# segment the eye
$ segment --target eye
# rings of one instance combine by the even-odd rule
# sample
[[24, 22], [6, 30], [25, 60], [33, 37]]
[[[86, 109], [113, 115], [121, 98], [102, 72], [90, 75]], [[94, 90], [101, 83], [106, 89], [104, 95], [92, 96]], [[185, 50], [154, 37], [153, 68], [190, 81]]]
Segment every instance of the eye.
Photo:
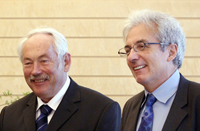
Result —
[[47, 59], [42, 59], [40, 62], [43, 64], [48, 64], [49, 60]]
[[30, 62], [26, 62], [25, 65], [30, 65], [32, 63]]
[[42, 60], [42, 62], [47, 62], [49, 60]]
[[143, 47], [145, 46], [143, 45], [145, 44], [141, 43], [137, 45], [138, 48]]
[[139, 51], [145, 48], [145, 46], [143, 42], [140, 42], [134, 45], [135, 49]]
[[131, 48], [132, 47], [126, 47], [124, 48], [126, 53], [127, 54], [130, 52]]
[[23, 65], [27, 66], [32, 64], [32, 61], [28, 60], [24, 60]]

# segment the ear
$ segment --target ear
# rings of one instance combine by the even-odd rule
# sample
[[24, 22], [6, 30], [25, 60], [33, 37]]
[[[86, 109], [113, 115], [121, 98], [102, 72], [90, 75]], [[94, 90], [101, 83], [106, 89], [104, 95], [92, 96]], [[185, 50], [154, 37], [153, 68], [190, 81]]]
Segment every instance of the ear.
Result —
[[172, 61], [176, 56], [178, 51], [178, 47], [177, 44], [171, 44], [168, 46], [169, 56], [167, 60], [168, 61]]
[[63, 58], [64, 58], [64, 71], [67, 72], [69, 71], [71, 64], [71, 55], [68, 53], [66, 53]]

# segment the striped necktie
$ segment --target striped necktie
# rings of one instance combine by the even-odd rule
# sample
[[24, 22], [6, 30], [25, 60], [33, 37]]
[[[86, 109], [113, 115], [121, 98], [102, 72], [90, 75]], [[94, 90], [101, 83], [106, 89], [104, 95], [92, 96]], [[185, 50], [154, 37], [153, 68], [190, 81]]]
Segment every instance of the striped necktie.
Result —
[[37, 131], [45, 131], [46, 128], [48, 124], [47, 123], [47, 118], [50, 113], [51, 113], [52, 109], [47, 105], [42, 105], [40, 108], [41, 113], [39, 117], [37, 118], [36, 123], [36, 127]]

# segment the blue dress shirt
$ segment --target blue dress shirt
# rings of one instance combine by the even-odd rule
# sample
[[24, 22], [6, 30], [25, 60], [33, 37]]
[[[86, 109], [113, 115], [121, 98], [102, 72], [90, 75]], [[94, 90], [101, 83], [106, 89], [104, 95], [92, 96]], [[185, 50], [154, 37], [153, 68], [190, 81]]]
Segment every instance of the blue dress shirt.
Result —
[[[163, 127], [167, 117], [172, 104], [176, 94], [176, 90], [177, 91], [180, 79], [180, 74], [178, 70], [176, 70], [172, 76], [160, 86], [154, 91], [151, 93], [156, 97], [157, 101], [154, 103], [153, 108], [154, 115], [152, 131], [161, 131]], [[145, 99], [142, 105], [141, 104], [141, 109], [139, 117], [137, 127], [137, 131], [141, 122], [141, 118], [144, 110], [145, 101], [146, 101]], [[145, 98], [149, 92], [148, 93], [145, 89]]]

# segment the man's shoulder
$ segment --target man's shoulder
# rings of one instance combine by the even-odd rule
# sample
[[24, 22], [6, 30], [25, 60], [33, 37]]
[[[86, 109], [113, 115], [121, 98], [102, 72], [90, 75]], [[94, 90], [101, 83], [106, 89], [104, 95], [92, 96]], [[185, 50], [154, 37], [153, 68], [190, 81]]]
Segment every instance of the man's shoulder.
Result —
[[193, 89], [194, 90], [200, 90], [200, 83], [198, 83], [194, 81], [188, 81], [190, 82], [189, 87]]
[[187, 89], [189, 94], [200, 94], [200, 83], [198, 83], [194, 81], [189, 80], [182, 76], [181, 75], [180, 84], [179, 86], [182, 88], [183, 88]]
[[103, 94], [102, 93], [95, 90], [91, 89], [87, 87], [79, 86], [80, 92], [81, 92], [81, 96], [85, 98], [97, 100], [102, 101], [112, 102], [114, 101], [107, 96]]
[[188, 94], [189, 92], [188, 96], [190, 96], [194, 98], [198, 98], [200, 103], [200, 83], [194, 82], [195, 81], [190, 81], [188, 88]]
[[23, 108], [28, 105], [26, 104], [31, 101], [30, 100], [34, 98], [35, 94], [34, 96], [34, 93], [31, 93], [27, 95], [16, 101], [11, 104], [12, 105], [6, 106], [7, 111], [8, 110], [15, 110]]
[[72, 96], [70, 97], [75, 97], [70, 95], [76, 95], [74, 94], [80, 93], [81, 99], [84, 100], [82, 99], [93, 101], [98, 101], [111, 102], [115, 102], [107, 96], [98, 91], [95, 90], [90, 88], [79, 85], [74, 81], [71, 79], [70, 87], [69, 88], [67, 92], [68, 92], [68, 95]]
[[99, 92], [94, 90], [87, 87], [79, 86], [81, 85], [77, 85], [72, 87], [70, 87], [66, 94], [64, 99], [66, 100], [69, 99], [75, 103], [78, 108], [83, 111], [87, 109], [89, 109], [97, 112], [101, 112], [106, 108], [117, 110], [121, 110], [120, 109], [119, 103], [113, 100], [107, 96]]
[[128, 109], [126, 110], [133, 108], [134, 108], [139, 105], [137, 104], [141, 104], [141, 101], [143, 101], [144, 95], [144, 91], [141, 91], [141, 92], [135, 95], [128, 100], [125, 104], [124, 109]]
[[130, 104], [138, 103], [138, 101], [142, 99], [144, 96], [144, 91], [142, 91], [132, 97], [126, 102]]

